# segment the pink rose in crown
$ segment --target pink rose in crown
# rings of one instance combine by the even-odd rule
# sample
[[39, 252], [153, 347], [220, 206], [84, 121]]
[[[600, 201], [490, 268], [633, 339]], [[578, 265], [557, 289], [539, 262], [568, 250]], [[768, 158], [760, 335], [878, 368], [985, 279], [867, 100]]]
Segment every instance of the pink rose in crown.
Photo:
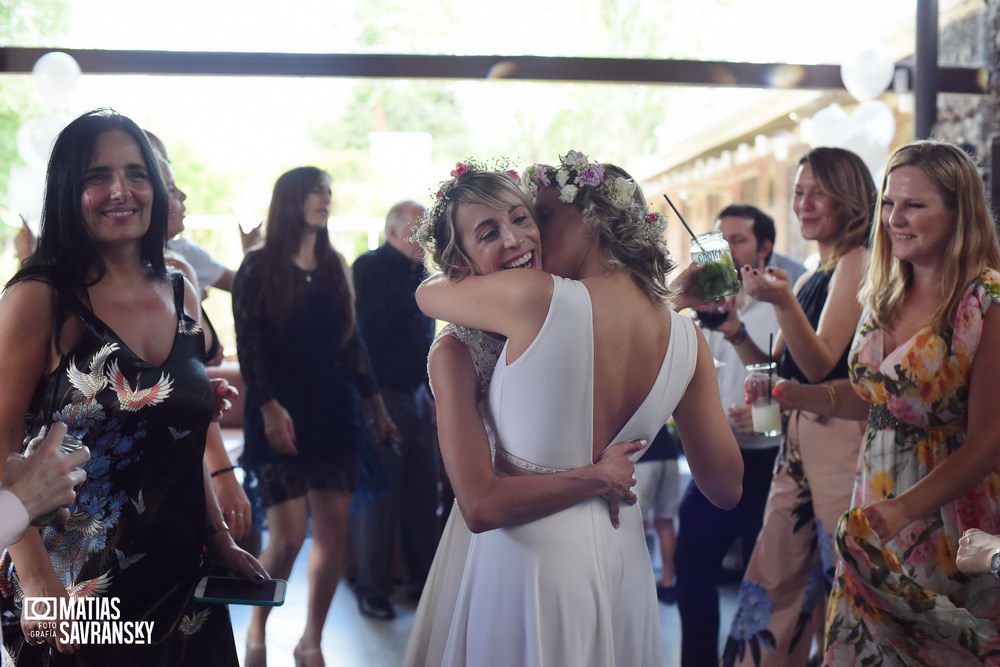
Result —
[[513, 180], [518, 181], [520, 180], [520, 176], [516, 170], [511, 169], [506, 171], [506, 174], [512, 178]]
[[553, 184], [548, 176], [548, 170], [552, 168], [547, 164], [537, 163], [534, 167], [533, 172], [535, 180], [539, 187], [548, 187]]
[[603, 165], [594, 163], [595, 164], [589, 164], [583, 169], [579, 173], [573, 183], [582, 186], [598, 186], [603, 182], [604, 176], [604, 169]]
[[470, 166], [464, 163], [460, 162], [456, 163], [456, 167], [449, 174], [454, 178], [458, 178], [471, 170]]
[[441, 189], [440, 189], [435, 193], [436, 198], [440, 199], [440, 198], [444, 197], [445, 192]]
[[649, 223], [655, 222], [657, 218], [656, 214], [652, 213], [648, 213], [645, 217], [646, 222], [651, 222]]

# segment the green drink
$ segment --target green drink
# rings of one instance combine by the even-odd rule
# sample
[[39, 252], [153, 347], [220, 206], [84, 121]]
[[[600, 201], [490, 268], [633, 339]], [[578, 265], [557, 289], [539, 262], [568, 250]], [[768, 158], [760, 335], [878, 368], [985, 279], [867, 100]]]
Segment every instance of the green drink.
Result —
[[740, 291], [740, 280], [728, 244], [720, 232], [712, 232], [696, 236], [691, 243], [691, 257], [694, 262], [703, 263], [703, 267], [694, 277], [698, 290], [705, 301], [717, 301]]

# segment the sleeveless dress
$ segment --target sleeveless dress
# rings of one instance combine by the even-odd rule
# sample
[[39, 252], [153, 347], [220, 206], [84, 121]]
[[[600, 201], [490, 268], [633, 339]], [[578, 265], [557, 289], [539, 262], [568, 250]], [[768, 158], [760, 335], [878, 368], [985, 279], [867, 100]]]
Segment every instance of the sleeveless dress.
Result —
[[[596, 497], [544, 518], [514, 527], [471, 535], [467, 558], [442, 664], [454, 667], [469, 665], [506, 665], [598, 667], [660, 664], [659, 613], [651, 564], [646, 547], [640, 509], [634, 505], [621, 507], [620, 529], [612, 528], [605, 500]], [[489, 401], [497, 432], [496, 466], [524, 474], [541, 474], [591, 465], [592, 457], [594, 353], [592, 304], [585, 284], [553, 276], [554, 286], [548, 315], [535, 340], [517, 360], [508, 365], [502, 353], [491, 383]], [[682, 396], [694, 372], [698, 344], [693, 322], [671, 311], [671, 335], [658, 375], [645, 400], [610, 443], [642, 438], [651, 442]]]
[[[843, 512], [847, 511], [861, 443], [861, 422], [825, 417], [797, 410], [790, 413], [785, 424], [784, 440], [775, 466], [762, 525], [740, 587], [736, 608], [721, 660], [722, 667], [779, 667], [803, 665], [808, 661], [813, 638], [822, 624], [827, 596], [832, 587], [835, 568], [832, 531]], [[816, 271], [795, 295], [812, 328], [817, 331], [834, 271]], [[780, 376], [811, 384], [786, 347], [777, 365]], [[844, 351], [823, 382], [847, 377], [849, 345], [845, 345]]]
[[915, 665], [1000, 665], [1000, 581], [991, 574], [970, 577], [958, 572], [955, 561], [959, 537], [970, 527], [1000, 534], [1000, 470], [993, 471], [963, 495], [903, 529], [896, 537], [883, 544], [870, 526], [860, 507], [905, 493], [962, 446], [966, 437], [970, 371], [981, 337], [984, 317], [993, 302], [1000, 301], [1000, 272], [987, 270], [968, 286], [960, 302], [952, 326], [940, 333], [926, 327], [885, 356], [883, 331], [865, 317], [851, 348], [851, 379], [856, 391], [871, 403], [861, 465], [855, 485], [851, 509], [837, 527], [836, 544], [840, 559], [827, 618], [826, 664], [837, 667], [860, 664], [876, 666]]
[[[472, 535], [455, 501], [444, 529], [418, 605], [404, 655], [403, 667], [436, 667], [442, 664], [444, 651], [468, 553], [468, 548]], [[449, 323], [439, 333], [430, 348], [431, 353], [443, 337], [453, 336], [465, 345], [472, 359], [477, 378], [477, 395], [480, 413], [483, 419], [492, 454], [495, 448], [495, 437], [486, 397], [493, 372], [505, 342], [481, 331]]]
[[177, 313], [177, 331], [170, 354], [160, 367], [151, 365], [134, 354], [111, 329], [73, 296], [59, 294], [61, 314], [77, 316], [84, 322], [84, 333], [55, 370], [40, 381], [31, 403], [26, 428], [29, 438], [54, 420], [65, 422], [69, 434], [79, 437], [91, 452], [86, 481], [77, 488], [78, 495], [65, 525], [40, 530], [56, 574], [72, 597], [119, 598], [120, 621], [152, 621], [151, 645], [85, 645], [71, 657], [21, 642], [18, 623], [22, 593], [9, 554], [4, 552], [0, 577], [5, 638], [9, 641], [17, 665], [238, 665], [227, 606], [194, 603], [193, 590], [203, 573], [202, 562], [205, 514], [203, 458], [206, 431], [212, 414], [213, 392], [203, 366], [204, 341], [202, 328], [184, 313], [184, 283], [180, 274], [171, 275]]

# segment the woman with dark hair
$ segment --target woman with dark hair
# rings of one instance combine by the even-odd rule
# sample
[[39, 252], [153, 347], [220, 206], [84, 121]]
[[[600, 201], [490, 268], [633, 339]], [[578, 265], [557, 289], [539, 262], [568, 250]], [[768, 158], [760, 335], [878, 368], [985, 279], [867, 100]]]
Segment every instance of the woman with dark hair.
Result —
[[[805, 665], [813, 638], [822, 627], [822, 611], [832, 584], [834, 569], [832, 531], [841, 514], [848, 508], [862, 434], [858, 422], [802, 410], [789, 413], [785, 428], [785, 442], [777, 462], [761, 530], [741, 585], [737, 610], [725, 648], [722, 665]], [[867, 241], [876, 199], [874, 182], [861, 159], [849, 150], [820, 147], [801, 157], [795, 176], [793, 206], [804, 238], [818, 244], [821, 267], [800, 277], [794, 291], [785, 271], [770, 267], [763, 271], [745, 265], [740, 272], [746, 291], [757, 300], [773, 303], [779, 326], [773, 353], [778, 375], [813, 385], [847, 377], [847, 351], [862, 311], [856, 296], [864, 274]], [[747, 364], [773, 361], [748, 336], [735, 311], [719, 329]]]
[[[320, 643], [323, 625], [341, 574], [356, 447], [367, 434], [360, 397], [364, 399], [379, 442], [398, 436], [374, 384], [354, 319], [353, 294], [343, 259], [331, 246], [327, 226], [332, 196], [330, 175], [314, 167], [300, 167], [284, 173], [276, 182], [268, 212], [264, 246], [246, 255], [233, 284], [233, 302], [240, 367], [248, 387], [244, 415], [246, 449], [242, 463], [256, 474], [269, 530], [269, 542], [261, 557], [278, 577], [288, 576], [306, 535], [307, 511], [312, 517], [313, 546], [309, 558], [310, 586], [306, 626], [294, 653], [298, 665], [323, 665]], [[246, 665], [265, 665], [265, 628], [269, 607], [256, 607], [248, 634]]]
[[[95, 110], [71, 122], [57, 138], [49, 165], [40, 241], [32, 258], [10, 281], [0, 303], [0, 344], [18, 353], [0, 355], [0, 435], [8, 452], [19, 451], [24, 435], [33, 436], [50, 421], [60, 421], [92, 451], [86, 476], [65, 526], [32, 529], [4, 555], [0, 584], [5, 610], [17, 617], [23, 597], [96, 597], [117, 599], [121, 621], [150, 621], [152, 630], [142, 644], [64, 644], [65, 634], [45, 630], [25, 613], [20, 620], [24, 641], [14, 648], [17, 664], [237, 664], [227, 608], [194, 603], [191, 595], [203, 572], [202, 550], [220, 565], [262, 582], [267, 573], [254, 558], [235, 545], [219, 510], [203, 460], [206, 430], [227, 390], [214, 391], [201, 363], [204, 346], [196, 293], [180, 274], [167, 272], [163, 257], [168, 199], [154, 155], [142, 131], [129, 119], [109, 110]], [[76, 656], [55, 660], [44, 643]]]

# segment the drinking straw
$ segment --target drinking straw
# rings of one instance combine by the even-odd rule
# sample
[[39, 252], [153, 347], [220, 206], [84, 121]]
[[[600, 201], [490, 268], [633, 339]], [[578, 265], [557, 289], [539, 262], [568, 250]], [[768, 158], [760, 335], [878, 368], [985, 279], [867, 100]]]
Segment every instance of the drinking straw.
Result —
[[768, 355], [767, 359], [771, 360], [768, 367], [768, 396], [770, 401], [772, 387], [772, 378], [774, 370], [773, 353], [773, 346], [774, 332], [769, 333]]
[[705, 252], [705, 250], [698, 240], [698, 239], [682, 215], [670, 199], [668, 195], [664, 193], [664, 197], [669, 205], [677, 216], [694, 241], [703, 252]]

